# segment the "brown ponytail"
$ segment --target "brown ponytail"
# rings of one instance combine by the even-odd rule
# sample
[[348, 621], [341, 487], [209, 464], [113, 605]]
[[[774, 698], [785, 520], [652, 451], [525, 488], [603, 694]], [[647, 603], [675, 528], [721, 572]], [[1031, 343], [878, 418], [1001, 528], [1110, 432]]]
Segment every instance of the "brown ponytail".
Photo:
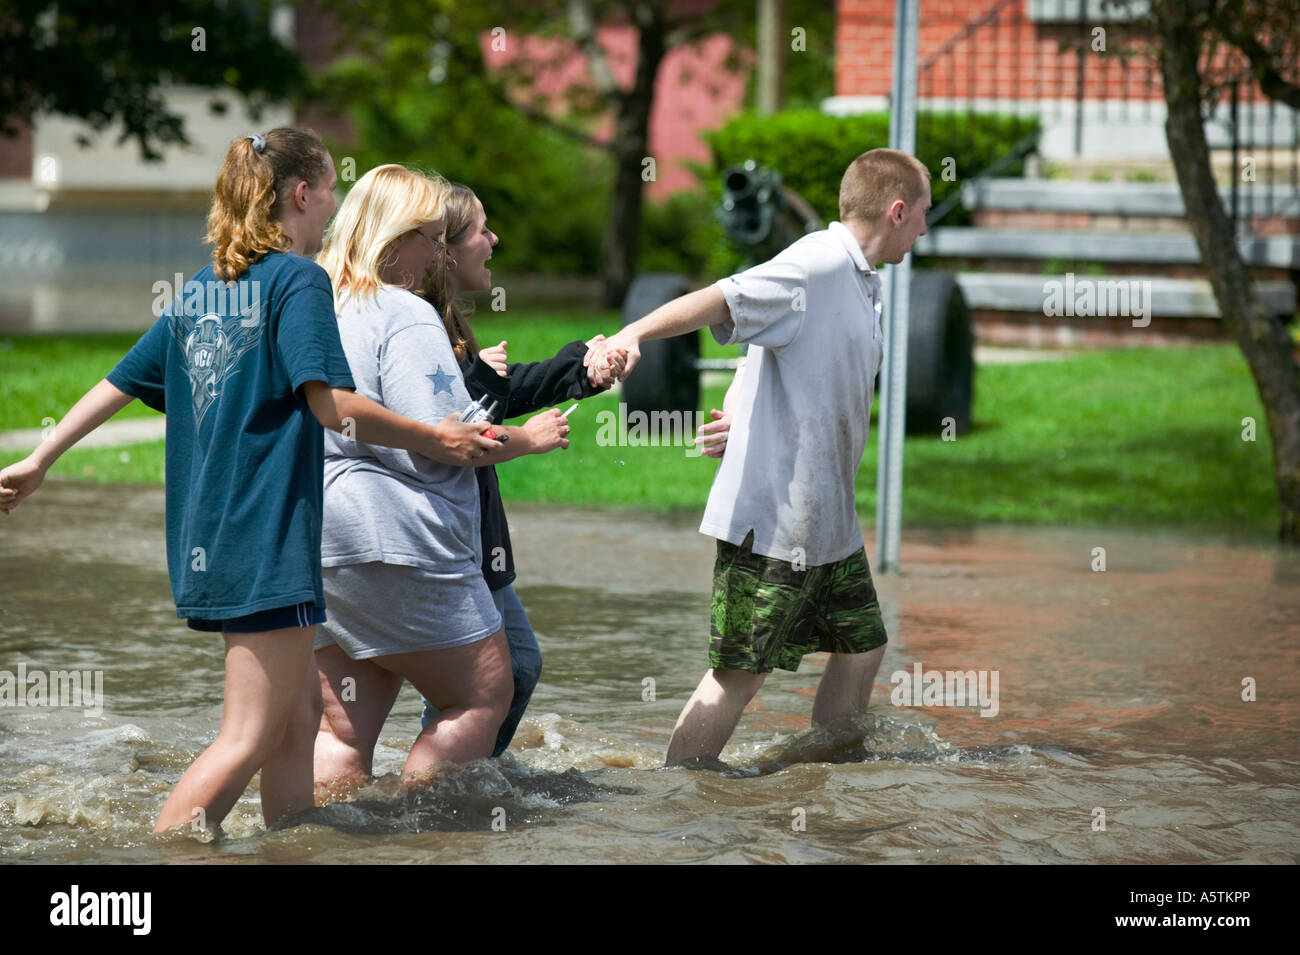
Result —
[[317, 135], [309, 130], [283, 127], [271, 130], [261, 137], [242, 136], [231, 144], [217, 179], [212, 206], [208, 216], [206, 241], [213, 245], [214, 272], [223, 281], [235, 281], [255, 262], [269, 252], [288, 249], [289, 243], [279, 224], [283, 202], [301, 180], [314, 186], [328, 170], [328, 151]]

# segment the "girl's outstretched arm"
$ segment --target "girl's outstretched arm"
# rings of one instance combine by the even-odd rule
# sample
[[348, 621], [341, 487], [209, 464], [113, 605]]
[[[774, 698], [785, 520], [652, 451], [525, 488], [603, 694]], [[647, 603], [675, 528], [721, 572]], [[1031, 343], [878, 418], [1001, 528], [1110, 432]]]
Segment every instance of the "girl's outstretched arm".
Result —
[[332, 387], [320, 381], [310, 381], [303, 384], [304, 394], [310, 408], [321, 425], [361, 442], [413, 452], [442, 463], [454, 465], [472, 465], [487, 452], [497, 449], [498, 443], [481, 435], [489, 426], [488, 422], [462, 423], [454, 413], [436, 424], [426, 424], [401, 415], [353, 391]]
[[131, 402], [133, 398], [106, 380], [102, 380], [81, 398], [55, 427], [51, 435], [26, 458], [0, 471], [0, 509], [7, 514], [40, 486], [49, 467], [68, 449]]

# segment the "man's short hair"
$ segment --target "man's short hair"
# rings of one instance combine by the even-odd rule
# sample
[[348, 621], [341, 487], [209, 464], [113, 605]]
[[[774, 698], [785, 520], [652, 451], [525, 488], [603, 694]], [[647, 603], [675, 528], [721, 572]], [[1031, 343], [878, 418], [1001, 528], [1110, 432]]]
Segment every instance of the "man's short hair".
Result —
[[850, 163], [841, 181], [839, 196], [839, 212], [841, 221], [852, 219], [872, 222], [879, 218], [895, 200], [900, 199], [909, 207], [920, 201], [929, 189], [930, 177], [928, 169], [915, 157], [897, 150], [879, 148], [865, 152]]

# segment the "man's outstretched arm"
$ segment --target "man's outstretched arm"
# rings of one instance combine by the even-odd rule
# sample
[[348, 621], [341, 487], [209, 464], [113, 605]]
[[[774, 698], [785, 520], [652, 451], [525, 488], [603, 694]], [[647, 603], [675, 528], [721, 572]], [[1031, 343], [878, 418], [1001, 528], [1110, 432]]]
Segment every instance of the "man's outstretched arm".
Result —
[[588, 365], [608, 349], [626, 349], [627, 359], [620, 380], [625, 380], [640, 359], [640, 342], [669, 338], [730, 320], [730, 311], [722, 291], [717, 285], [712, 285], [668, 302], [604, 341], [596, 343], [587, 353], [583, 364]]

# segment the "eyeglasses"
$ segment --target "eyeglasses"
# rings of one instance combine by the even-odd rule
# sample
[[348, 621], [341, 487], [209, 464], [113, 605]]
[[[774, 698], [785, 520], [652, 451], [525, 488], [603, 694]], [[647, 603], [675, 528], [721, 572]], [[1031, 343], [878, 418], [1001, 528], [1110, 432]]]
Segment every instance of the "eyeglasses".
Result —
[[439, 252], [444, 252], [447, 247], [443, 241], [433, 236], [426, 233], [419, 228], [411, 230], [432, 243], [433, 243]]

